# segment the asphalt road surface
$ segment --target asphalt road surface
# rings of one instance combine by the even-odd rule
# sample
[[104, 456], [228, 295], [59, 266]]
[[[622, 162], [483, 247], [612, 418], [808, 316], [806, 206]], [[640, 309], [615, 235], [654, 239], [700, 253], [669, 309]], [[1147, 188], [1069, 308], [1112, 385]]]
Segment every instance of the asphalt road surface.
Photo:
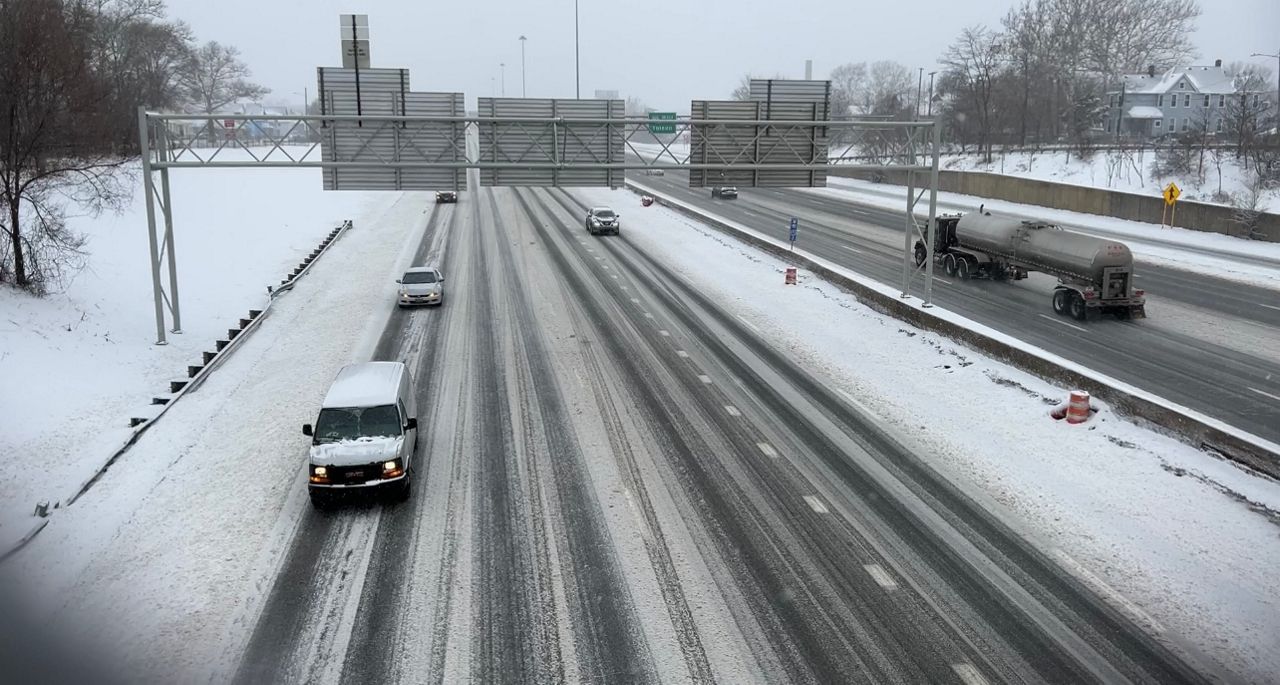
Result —
[[397, 312], [383, 332], [377, 358], [405, 360], [416, 376], [421, 432], [413, 496], [401, 505], [359, 500], [333, 511], [307, 511], [255, 627], [235, 679], [241, 682], [595, 682], [804, 683], [1195, 682], [1201, 679], [1184, 661], [963, 496], [857, 407], [762, 341], [757, 334], [628, 241], [633, 219], [618, 237], [590, 237], [582, 226], [585, 205], [561, 190], [483, 189], [461, 193], [459, 204], [435, 207], [415, 262], [439, 264], [447, 280], [443, 307]]
[[[1109, 317], [1086, 323], [1054, 314], [1050, 303], [1055, 280], [1040, 273], [1018, 282], [949, 279], [939, 268], [935, 271], [934, 302], [984, 325], [1266, 439], [1280, 443], [1280, 309], [1280, 292], [1139, 261], [1137, 285], [1146, 289], [1148, 319], [1121, 321]], [[636, 176], [636, 180], [665, 194], [786, 241], [790, 216], [800, 218], [799, 248], [887, 284], [902, 287], [905, 211], [894, 211], [800, 190], [741, 188], [738, 200], [712, 199], [709, 189], [689, 189], [684, 172], [670, 172], [663, 176]]]

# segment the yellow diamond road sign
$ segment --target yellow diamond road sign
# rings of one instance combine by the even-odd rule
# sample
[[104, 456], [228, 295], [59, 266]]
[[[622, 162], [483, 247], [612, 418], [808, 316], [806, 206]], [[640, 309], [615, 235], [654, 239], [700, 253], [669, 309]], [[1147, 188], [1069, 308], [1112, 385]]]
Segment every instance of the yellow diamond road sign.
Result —
[[1173, 205], [1178, 199], [1181, 193], [1180, 189], [1176, 184], [1171, 182], [1163, 191], [1163, 196], [1167, 205]]

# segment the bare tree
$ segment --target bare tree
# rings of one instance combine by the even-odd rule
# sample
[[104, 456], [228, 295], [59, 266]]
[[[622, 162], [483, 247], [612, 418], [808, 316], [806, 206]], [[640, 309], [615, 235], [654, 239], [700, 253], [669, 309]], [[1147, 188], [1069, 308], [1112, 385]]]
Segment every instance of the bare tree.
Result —
[[1196, 54], [1191, 41], [1191, 35], [1201, 11], [1196, 0], [1073, 0], [1085, 11], [1082, 15], [1086, 20], [1084, 35], [1084, 55], [1091, 71], [1114, 76], [1126, 70], [1136, 70], [1146, 66], [1169, 67], [1188, 60]]
[[999, 36], [983, 25], [965, 28], [956, 42], [947, 49], [940, 62], [944, 67], [939, 89], [950, 98], [946, 110], [953, 130], [963, 137], [971, 136], [985, 155], [985, 162], [991, 163], [991, 141], [996, 111], [995, 104], [996, 81], [1000, 74], [1001, 60], [998, 45]]
[[878, 61], [871, 64], [868, 73], [867, 86], [864, 92], [862, 105], [869, 114], [900, 118], [905, 111], [911, 108], [911, 100], [915, 85], [911, 70], [899, 63], [892, 61]]
[[201, 112], [212, 113], [238, 100], [259, 98], [270, 91], [249, 81], [250, 70], [239, 58], [239, 51], [235, 47], [222, 45], [214, 40], [192, 51], [179, 74], [179, 81], [188, 100], [201, 108]]
[[0, 0], [0, 209], [4, 209], [0, 222], [8, 238], [7, 255], [0, 277], [9, 277], [20, 287], [39, 293], [78, 257], [83, 242], [66, 229], [63, 206], [67, 199], [91, 211], [121, 204], [127, 196], [115, 171], [123, 162], [123, 154], [112, 134], [114, 123], [109, 107], [109, 86], [93, 67], [91, 38], [95, 16], [85, 6], [52, 0]]
[[734, 100], [746, 101], [750, 99], [750, 82], [753, 77], [749, 72], [742, 76], [738, 84], [733, 90], [730, 97]]
[[1236, 156], [1246, 164], [1250, 163], [1258, 140], [1267, 123], [1271, 102], [1262, 94], [1268, 91], [1271, 80], [1270, 70], [1261, 66], [1236, 62], [1228, 66], [1227, 73], [1233, 76], [1235, 92], [1227, 97], [1227, 106], [1224, 116], [1225, 128], [1236, 144]]
[[[840, 117], [848, 116], [855, 107], [859, 107], [863, 100], [864, 94], [868, 87], [867, 74], [867, 65], [863, 63], [848, 63], [837, 66], [832, 72], [829, 77], [832, 83], [832, 105], [833, 115]], [[869, 112], [858, 111], [857, 114], [865, 114]]]

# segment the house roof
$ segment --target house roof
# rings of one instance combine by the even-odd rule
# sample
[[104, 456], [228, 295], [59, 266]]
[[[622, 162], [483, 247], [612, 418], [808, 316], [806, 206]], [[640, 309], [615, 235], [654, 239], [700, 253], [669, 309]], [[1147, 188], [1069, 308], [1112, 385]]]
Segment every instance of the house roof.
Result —
[[1133, 106], [1127, 111], [1126, 116], [1133, 119], [1159, 119], [1163, 117], [1163, 113], [1159, 108], [1151, 106]]
[[1233, 78], [1227, 74], [1225, 68], [1218, 66], [1187, 66], [1171, 69], [1163, 74], [1152, 76], [1145, 74], [1127, 74], [1122, 77], [1125, 91], [1132, 94], [1162, 94], [1178, 90], [1178, 86], [1185, 81], [1186, 87], [1185, 92], [1192, 92], [1204, 94], [1230, 94], [1235, 92]]

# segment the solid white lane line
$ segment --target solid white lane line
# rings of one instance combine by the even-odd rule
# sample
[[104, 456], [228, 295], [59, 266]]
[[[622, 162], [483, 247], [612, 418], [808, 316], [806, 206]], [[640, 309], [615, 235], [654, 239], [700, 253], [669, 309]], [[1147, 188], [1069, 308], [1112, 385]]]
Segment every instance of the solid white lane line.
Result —
[[724, 408], [727, 413], [732, 416], [737, 417], [741, 417], [741, 412], [735, 407], [731, 405], [726, 405]]
[[1255, 393], [1259, 394], [1277, 401], [1280, 401], [1280, 396], [1263, 391], [1252, 387], [1248, 387], [1247, 389]]
[[967, 663], [952, 664], [953, 669], [963, 682], [967, 685], [988, 685], [988, 682], [975, 667]]
[[659, 330], [659, 334], [664, 337], [670, 337], [670, 333], [667, 330], [663, 329], [664, 330]]
[[811, 495], [806, 495], [802, 498], [815, 513], [824, 514], [829, 513], [829, 511], [825, 505], [817, 496]]
[[761, 442], [756, 444], [763, 454], [771, 459], [775, 459], [779, 456], [776, 450], [768, 443]]
[[699, 373], [698, 377], [700, 381], [704, 384], [711, 384], [712, 380], [709, 376], [700, 374]]
[[678, 357], [687, 359], [689, 356], [687, 352], [683, 350], [676, 350], [676, 353]]
[[893, 579], [891, 575], [878, 564], [868, 564], [863, 566], [864, 570], [869, 574], [876, 583], [886, 590], [893, 590], [897, 588], [897, 584]]
[[860, 254], [865, 254], [865, 251], [846, 245], [842, 245], [843, 248], [850, 251]]
[[1260, 302], [1259, 306], [1271, 309], [1280, 311], [1280, 306], [1272, 306], [1274, 305], [1261, 304]]
[[948, 285], [952, 285], [952, 282], [936, 276], [934, 278], [935, 281]]
[[1165, 632], [1165, 628], [1158, 622], [1125, 596], [1107, 585], [1104, 581], [1074, 559], [1061, 549], [1052, 549], [1052, 556], [1056, 557], [1067, 570], [1073, 573], [1096, 591], [1102, 594], [1113, 604], [1118, 605], [1128, 613], [1130, 617], [1139, 621], [1156, 632], [1161, 633]]
[[1088, 333], [1087, 329], [1068, 322], [1064, 321], [1059, 318], [1052, 317], [1046, 314], [1039, 314], [1040, 317], [1074, 329], [1078, 331]]
[[736, 317], [746, 326], [750, 329], [757, 334], [760, 334], [760, 329], [749, 321], [740, 315]]

